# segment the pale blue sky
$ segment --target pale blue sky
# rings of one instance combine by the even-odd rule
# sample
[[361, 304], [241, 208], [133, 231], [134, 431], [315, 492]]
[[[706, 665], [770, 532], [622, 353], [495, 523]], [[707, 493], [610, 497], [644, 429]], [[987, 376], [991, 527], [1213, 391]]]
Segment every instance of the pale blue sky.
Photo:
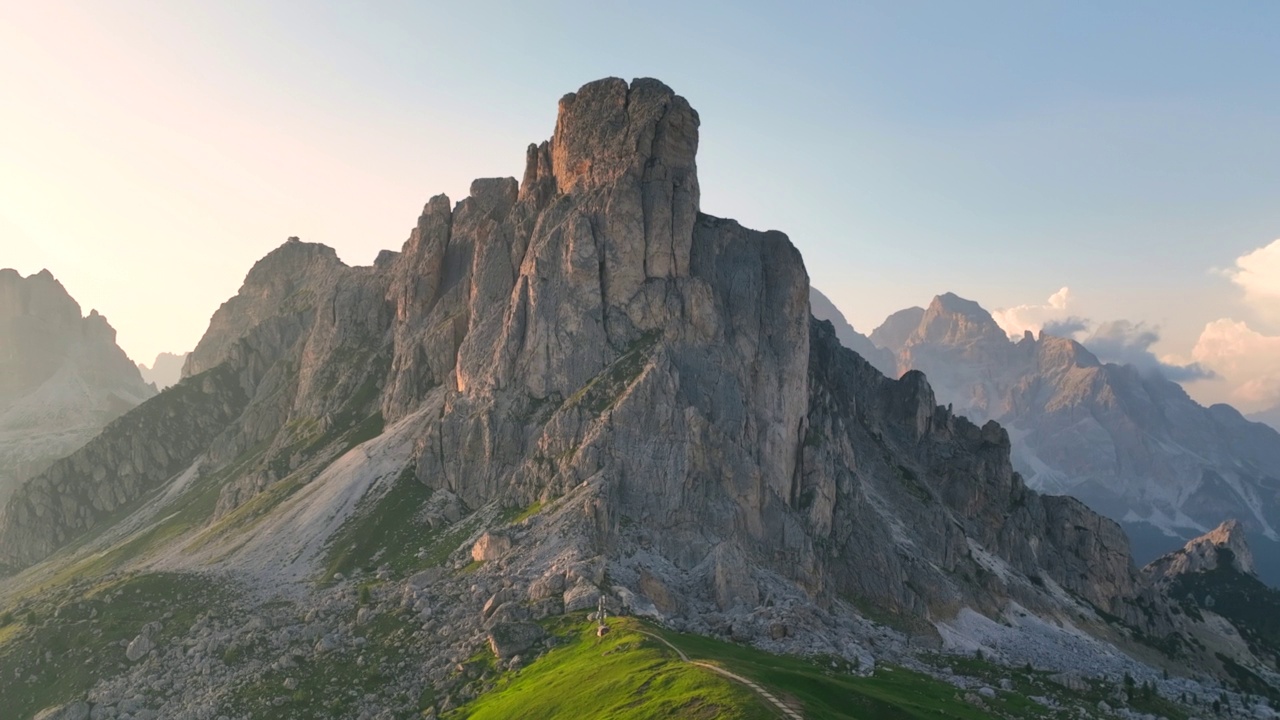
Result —
[[[1161, 326], [1160, 352], [1188, 358], [1207, 323], [1230, 317], [1269, 337], [1280, 333], [1269, 299], [1249, 301], [1220, 270], [1280, 235], [1280, 4], [1155, 2], [967, 3], [639, 3], [55, 2], [40, 5], [0, 0], [0, 263], [30, 274], [47, 265], [83, 304], [106, 313], [135, 359], [191, 348], [217, 304], [232, 294], [252, 262], [291, 234], [333, 245], [349, 263], [368, 263], [380, 248], [400, 246], [426, 198], [442, 190], [458, 201], [474, 176], [520, 175], [525, 145], [550, 136], [558, 97], [599, 76], [657, 76], [689, 99], [703, 119], [699, 164], [705, 212], [787, 232], [805, 256], [813, 279], [865, 333], [890, 312], [949, 289], [993, 308], [1042, 303], [1063, 285], [1071, 288], [1070, 312], [1099, 321], [1122, 318]], [[1208, 399], [1224, 398], [1243, 378], [1198, 389]]]

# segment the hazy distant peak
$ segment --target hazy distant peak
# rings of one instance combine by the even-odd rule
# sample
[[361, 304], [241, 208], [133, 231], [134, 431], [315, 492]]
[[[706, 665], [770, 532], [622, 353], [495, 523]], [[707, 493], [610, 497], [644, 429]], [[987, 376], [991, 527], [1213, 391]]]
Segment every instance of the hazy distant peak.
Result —
[[907, 340], [918, 327], [925, 313], [925, 308], [914, 306], [896, 312], [888, 316], [882, 324], [873, 331], [870, 336], [871, 341], [879, 347], [886, 348], [895, 352], [901, 349]]
[[0, 275], [0, 318], [15, 318], [20, 316], [38, 318], [43, 322], [66, 326], [81, 323], [81, 307], [70, 295], [59, 281], [47, 270], [25, 277], [15, 270], [8, 269]]
[[0, 270], [0, 502], [7, 497], [15, 485], [86, 442], [110, 421], [154, 393], [143, 381], [136, 367], [116, 344], [116, 332], [104, 316], [95, 310], [82, 317], [80, 306], [48, 269], [24, 278], [14, 269]]
[[177, 383], [180, 379], [182, 368], [188, 353], [176, 354], [162, 351], [156, 358], [150, 367], [142, 363], [138, 363], [138, 367], [145, 381], [154, 385], [158, 390], [162, 390]]
[[814, 318], [831, 322], [835, 330], [837, 338], [843, 346], [857, 353], [887, 376], [897, 377], [896, 364], [892, 352], [876, 346], [868, 337], [858, 332], [847, 320], [834, 303], [816, 288], [810, 286], [810, 311]]
[[977, 303], [948, 292], [935, 297], [923, 314], [918, 328], [908, 340], [908, 344], [921, 342], [953, 344], [982, 340], [1009, 342], [1007, 335], [999, 326], [991, 315]]
[[1039, 367], [1043, 370], [1055, 368], [1078, 367], [1099, 367], [1103, 364], [1096, 356], [1085, 347], [1072, 339], [1049, 335], [1041, 333], [1036, 343], [1036, 354]]
[[958, 313], [977, 318], [991, 318], [991, 315], [976, 302], [959, 296], [951, 292], [947, 292], [936, 296], [931, 303], [930, 310], [935, 307], [950, 313]]

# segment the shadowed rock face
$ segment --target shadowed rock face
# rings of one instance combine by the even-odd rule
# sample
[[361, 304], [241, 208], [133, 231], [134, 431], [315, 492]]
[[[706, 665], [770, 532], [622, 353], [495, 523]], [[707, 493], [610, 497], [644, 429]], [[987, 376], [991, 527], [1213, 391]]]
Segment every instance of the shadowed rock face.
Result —
[[115, 331], [96, 310], [82, 318], [80, 306], [47, 270], [24, 278], [12, 269], [0, 270], [0, 501], [5, 500], [19, 482], [45, 468], [54, 460], [77, 449], [101, 430], [108, 422], [154, 394], [115, 341]]
[[[291, 241], [256, 264], [238, 295], [220, 308], [187, 364], [188, 384], [218, 372], [227, 423], [209, 422], [206, 456], [214, 468], [263, 443], [288, 466], [305, 427], [344, 427], [346, 419], [375, 414], [388, 424], [413, 415], [422, 423], [413, 454], [418, 479], [473, 508], [495, 501], [511, 507], [576, 492], [584, 497], [564, 531], [626, 578], [640, 576], [666, 606], [683, 605], [672, 586], [723, 608], [764, 603], [766, 578], [785, 578], [824, 602], [850, 595], [923, 618], [969, 605], [995, 610], [1011, 598], [1049, 613], [1062, 603], [1050, 593], [1057, 585], [1121, 616], [1139, 588], [1118, 526], [1073, 501], [1030, 493], [1011, 469], [1007, 433], [993, 422], [980, 428], [938, 407], [928, 381], [917, 371], [891, 381], [838, 342], [830, 325], [811, 320], [807, 273], [798, 252], [781, 232], [758, 232], [700, 213], [695, 159], [699, 118], [685, 100], [657, 81], [606, 79], [564, 97], [552, 140], [529, 148], [524, 179], [482, 179], [454, 206], [443, 195], [429, 200], [400, 253], [384, 253], [371, 268], [345, 268], [328, 248]], [[12, 562], [30, 564], [104, 515], [81, 502], [70, 512], [28, 494], [11, 501], [0, 529], [0, 545]], [[114, 449], [126, 440], [105, 436], [69, 464], [119, 474]], [[118, 483], [120, 504], [142, 495], [182, 462], [152, 463], [139, 483]], [[225, 489], [219, 511], [243, 501], [276, 479], [268, 475]], [[95, 475], [66, 472], [40, 486], [88, 492]], [[944, 336], [967, 331], [938, 317]], [[196, 441], [177, 454], [194, 460]]]
[[837, 337], [842, 345], [858, 354], [887, 376], [892, 378], [898, 377], [895, 355], [888, 350], [875, 346], [869, 338], [856, 331], [836, 306], [823, 294], [815, 288], [810, 288], [810, 309], [814, 318], [832, 323]]

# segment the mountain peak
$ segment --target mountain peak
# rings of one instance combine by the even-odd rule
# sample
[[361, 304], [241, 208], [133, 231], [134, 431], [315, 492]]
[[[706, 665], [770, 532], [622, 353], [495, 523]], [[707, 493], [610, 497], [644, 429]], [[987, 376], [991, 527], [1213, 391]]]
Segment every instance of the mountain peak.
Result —
[[560, 99], [555, 131], [550, 143], [551, 167], [559, 193], [566, 194], [611, 183], [624, 173], [640, 172], [681, 178], [696, 190], [697, 181], [694, 160], [697, 148], [699, 118], [688, 102], [658, 80], [647, 78], [633, 80], [630, 85], [618, 78], [606, 78], [586, 84], [576, 92], [567, 94]]
[[976, 318], [991, 318], [990, 314], [981, 307], [977, 302], [963, 298], [951, 292], [946, 292], [934, 297], [930, 305], [931, 309], [935, 307], [948, 312], [962, 314]]
[[231, 345], [251, 329], [286, 308], [309, 306], [316, 295], [316, 289], [332, 283], [338, 273], [347, 267], [338, 257], [334, 249], [323, 244], [303, 242], [296, 237], [291, 237], [254, 264], [248, 273], [237, 295], [221, 305], [211, 319], [209, 327], [197, 346], [187, 357], [183, 370], [183, 377], [194, 375], [214, 367], [224, 359]]
[[1182, 548], [1157, 559], [1144, 568], [1144, 572], [1158, 581], [1170, 581], [1181, 575], [1212, 570], [1218, 567], [1220, 562], [1226, 561], [1236, 570], [1244, 574], [1255, 574], [1255, 568], [1252, 553], [1249, 547], [1243, 526], [1238, 520], [1231, 519], [1222, 523], [1211, 531], [1191, 540]]
[[987, 340], [1008, 342], [1007, 334], [998, 326], [991, 315], [977, 303], [949, 292], [936, 296], [925, 311], [911, 341], [951, 344], [965, 344], [977, 340]]
[[1196, 545], [1203, 545], [1208, 544], [1220, 549], [1229, 549], [1233, 554], [1233, 563], [1240, 572], [1249, 573], [1254, 573], [1254, 563], [1243, 525], [1237, 519], [1229, 519], [1208, 533], [1189, 542], [1186, 549]]
[[304, 242], [294, 235], [256, 262], [245, 278], [245, 286], [261, 285], [271, 282], [280, 275], [297, 275], [304, 274], [314, 265], [339, 266], [343, 265], [333, 248], [319, 243]]
[[869, 337], [876, 346], [888, 349], [894, 352], [901, 350], [905, 343], [919, 326], [926, 310], [918, 305], [895, 312], [890, 315], [876, 328], [872, 332]]
[[1049, 335], [1041, 332], [1035, 346], [1037, 351], [1037, 361], [1040, 368], [1046, 370], [1050, 369], [1067, 370], [1078, 367], [1098, 367], [1102, 364], [1095, 355], [1082, 345], [1072, 339]]
[[612, 197], [610, 203], [619, 203], [616, 219], [644, 217], [644, 252], [624, 251], [618, 257], [642, 261], [642, 273], [647, 278], [674, 277], [688, 273], [693, 229], [699, 211], [700, 193], [696, 170], [699, 117], [687, 101], [658, 80], [645, 78], [633, 80], [630, 85], [618, 78], [607, 78], [589, 83], [560, 99], [556, 125], [552, 140], [528, 147], [524, 177], [519, 187], [519, 200], [531, 200], [541, 209], [555, 196], [609, 194], [611, 188], [639, 186], [641, 192]]

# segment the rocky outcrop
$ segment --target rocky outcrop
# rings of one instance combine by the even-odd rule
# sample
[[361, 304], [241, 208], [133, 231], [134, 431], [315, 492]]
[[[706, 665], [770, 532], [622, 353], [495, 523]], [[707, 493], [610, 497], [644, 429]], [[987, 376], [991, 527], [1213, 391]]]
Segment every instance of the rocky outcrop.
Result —
[[0, 504], [24, 480], [46, 468], [50, 463], [82, 446], [109, 422], [155, 393], [115, 342], [115, 330], [95, 310], [82, 318], [80, 307], [48, 270], [25, 278], [9, 268], [0, 271], [0, 382]]
[[1226, 561], [1231, 569], [1238, 573], [1250, 575], [1254, 573], [1253, 557], [1242, 526], [1238, 521], [1229, 520], [1207, 533], [1190, 541], [1181, 549], [1163, 556], [1143, 568], [1143, 575], [1151, 583], [1168, 584], [1180, 576], [1195, 573], [1201, 573], [1217, 569], [1220, 563]]
[[187, 355], [182, 374], [187, 377], [209, 370], [225, 361], [236, 342], [272, 318], [297, 314], [315, 308], [318, 301], [324, 298], [344, 266], [334, 250], [325, 246], [301, 242], [295, 236], [253, 266], [236, 296], [220, 306], [211, 319], [209, 327], [195, 349]]

